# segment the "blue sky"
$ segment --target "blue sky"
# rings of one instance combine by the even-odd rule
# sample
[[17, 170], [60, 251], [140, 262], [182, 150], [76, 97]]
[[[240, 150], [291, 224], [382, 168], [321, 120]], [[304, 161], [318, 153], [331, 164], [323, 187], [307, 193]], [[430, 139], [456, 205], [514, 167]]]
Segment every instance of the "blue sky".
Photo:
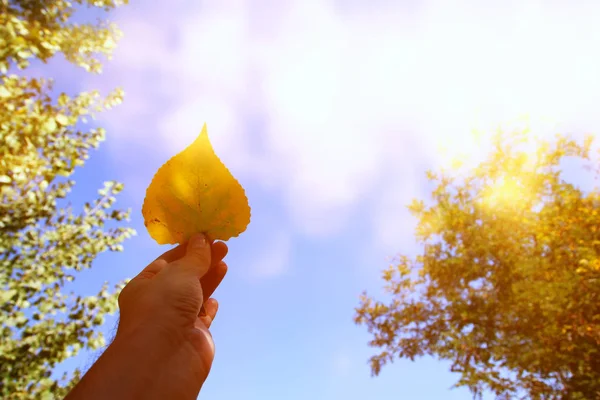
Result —
[[[199, 398], [216, 399], [470, 399], [467, 389], [449, 390], [458, 377], [448, 372], [449, 364], [426, 358], [413, 362], [399, 361], [384, 368], [380, 376], [371, 379], [367, 361], [372, 352], [366, 330], [351, 321], [362, 290], [381, 296], [380, 272], [398, 253], [414, 255], [420, 250], [411, 237], [415, 222], [404, 207], [413, 198], [427, 198], [430, 189], [424, 171], [446, 166], [451, 157], [461, 156], [469, 165], [485, 156], [486, 143], [476, 144], [470, 136], [471, 128], [487, 130], [525, 114], [530, 115], [534, 132], [544, 136], [567, 131], [577, 136], [598, 130], [597, 105], [600, 99], [598, 5], [545, 1], [435, 1], [231, 0], [211, 1], [136, 1], [111, 15], [126, 34], [102, 76], [89, 76], [57, 60], [38, 72], [54, 76], [58, 87], [69, 92], [95, 88], [105, 91], [121, 85], [126, 94], [124, 105], [100, 116], [98, 123], [108, 129], [108, 139], [73, 178], [78, 182], [71, 199], [77, 204], [93, 198], [102, 181], [116, 179], [126, 184], [117, 206], [132, 209], [132, 223], [139, 235], [125, 242], [125, 252], [100, 255], [92, 270], [83, 272], [74, 286], [77, 292], [94, 295], [105, 280], [114, 283], [134, 275], [168, 247], [156, 246], [144, 229], [141, 208], [146, 188], [157, 168], [192, 141], [205, 121], [216, 152], [245, 187], [252, 209], [252, 221], [245, 233], [229, 242], [228, 275], [216, 295], [221, 309], [212, 329], [218, 351], [212, 373]], [[61, 366], [65, 369], [88, 367], [96, 355], [84, 353]], [[567, 164], [567, 178], [587, 187], [592, 181], [575, 166]], [[103, 329], [110, 335], [116, 321], [112, 317]]]

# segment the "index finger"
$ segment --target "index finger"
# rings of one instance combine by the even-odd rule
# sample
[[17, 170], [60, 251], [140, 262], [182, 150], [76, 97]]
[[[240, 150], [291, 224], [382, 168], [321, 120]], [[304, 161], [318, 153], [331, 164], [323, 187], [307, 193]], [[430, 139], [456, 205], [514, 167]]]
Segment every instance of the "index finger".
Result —
[[[159, 260], [163, 260], [169, 263], [173, 262], [182, 258], [186, 254], [186, 250], [187, 242], [182, 244], [181, 244], [174, 248], [169, 250], [158, 257], [155, 261]], [[212, 242], [211, 244], [212, 260], [211, 264], [215, 265], [219, 262], [224, 258], [228, 251], [227, 245], [223, 242]]]
[[169, 250], [158, 257], [155, 261], [162, 260], [167, 261], [165, 262], [170, 263], [177, 260], [181, 258], [185, 255], [186, 243], [182, 244], [181, 244], [174, 248]]

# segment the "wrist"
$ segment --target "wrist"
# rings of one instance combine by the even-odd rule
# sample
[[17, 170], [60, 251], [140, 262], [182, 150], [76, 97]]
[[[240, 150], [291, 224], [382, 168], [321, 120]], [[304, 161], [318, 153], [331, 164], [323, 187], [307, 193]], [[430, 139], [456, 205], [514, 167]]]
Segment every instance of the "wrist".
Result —
[[[175, 329], [156, 324], [140, 326], [129, 332], [123, 331], [121, 335], [117, 334], [112, 344], [114, 353], [121, 354], [127, 352], [134, 361], [135, 365], [139, 370], [136, 374], [141, 386], [149, 392], [141, 398], [146, 399], [163, 399], [167, 398], [186, 399], [195, 399], [208, 374], [210, 366], [206, 369], [202, 362], [202, 357], [194, 342], [192, 330]], [[125, 369], [124, 374], [132, 374]]]
[[[129, 358], [133, 359], [139, 371], [140, 380], [148, 379], [158, 387], [166, 387], [168, 382], [172, 381], [172, 375], [183, 369], [186, 373], [187, 379], [191, 382], [198, 382], [201, 386], [209, 372], [203, 373], [205, 368], [201, 368], [201, 357], [195, 345], [191, 332], [186, 332], [181, 329], [177, 330], [157, 325], [138, 326], [135, 330], [119, 332], [110, 347], [115, 354], [129, 353]], [[187, 398], [185, 397], [172, 397], [176, 398]]]
[[186, 341], [186, 334], [180, 329], [174, 329], [158, 324], [139, 324], [135, 326], [124, 325], [120, 322], [114, 339], [112, 343], [118, 346], [127, 346], [134, 345], [137, 347], [159, 347], [167, 351], [173, 352]]
[[[179, 335], [157, 327], [140, 327], [133, 330], [123, 330], [117, 333], [113, 341], [68, 397], [67, 400], [91, 399], [161, 399], [166, 398], [195, 399], [206, 377], [202, 370], [195, 368], [197, 354], [183, 334]], [[186, 371], [185, 377], [176, 372], [182, 370]], [[172, 382], [179, 382], [175, 386]]]

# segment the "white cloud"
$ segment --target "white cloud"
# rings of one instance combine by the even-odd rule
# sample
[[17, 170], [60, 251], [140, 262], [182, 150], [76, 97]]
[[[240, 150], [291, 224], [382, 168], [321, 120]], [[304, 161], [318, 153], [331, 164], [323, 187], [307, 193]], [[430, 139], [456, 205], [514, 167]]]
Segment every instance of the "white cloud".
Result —
[[[494, 2], [494, 7], [471, 1], [428, 1], [422, 7], [402, 7], [393, 2], [380, 1], [364, 12], [357, 12], [357, 5], [340, 10], [336, 2], [320, 0], [280, 2], [231, 0], [211, 3], [196, 10], [182, 6], [183, 13], [160, 19], [163, 25], [124, 18], [120, 23], [126, 34], [112, 70], [123, 79], [128, 96], [127, 103], [138, 119], [144, 114], [155, 128], [132, 136], [170, 154], [186, 146], [206, 121], [215, 148], [232, 169], [281, 194], [298, 229], [310, 234], [329, 234], [344, 227], [358, 203], [380, 191], [383, 197], [373, 203], [372, 219], [378, 240], [388, 244], [402, 233], [389, 214], [402, 214], [397, 203], [417, 196], [423, 171], [406, 167], [426, 158], [438, 165], [449, 159], [437, 149], [443, 143], [451, 156], [461, 151], [479, 155], [484, 152], [470, 140], [470, 130], [475, 123], [487, 127], [525, 113], [562, 122], [584, 120], [593, 131], [600, 127], [595, 109], [600, 99], [599, 57], [600, 31], [593, 17], [600, 8], [537, 2]], [[263, 122], [259, 129], [248, 129], [248, 120], [254, 118]], [[420, 147], [407, 145], [407, 135], [418, 140]], [[390, 168], [396, 159], [402, 159], [402, 169]]]
[[[411, 201], [413, 197], [419, 197], [420, 191], [420, 185], [415, 180], [416, 174], [410, 169], [399, 171], [397, 182], [393, 182], [382, 192], [380, 197], [376, 201], [374, 206], [371, 210], [371, 220], [374, 227], [374, 233], [371, 238], [373, 247], [382, 250], [387, 254], [392, 254], [400, 251], [401, 252], [413, 247], [414, 239], [413, 231], [416, 225], [416, 219], [411, 215], [406, 207]], [[403, 176], [409, 179], [400, 178]]]

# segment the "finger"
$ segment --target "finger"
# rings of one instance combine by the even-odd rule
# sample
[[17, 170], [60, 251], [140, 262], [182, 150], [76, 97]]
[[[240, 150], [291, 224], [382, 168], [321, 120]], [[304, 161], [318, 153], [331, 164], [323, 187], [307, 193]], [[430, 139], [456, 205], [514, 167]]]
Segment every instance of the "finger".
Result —
[[224, 259], [228, 252], [228, 248], [226, 244], [223, 242], [214, 242], [211, 246], [211, 258], [212, 264], [216, 266], [220, 261]]
[[[221, 261], [215, 267], [211, 267], [205, 276], [201, 280], [201, 286], [203, 290], [203, 303], [207, 301], [212, 295], [223, 279], [228, 269], [227, 264]], [[201, 313], [205, 313], [204, 303], [201, 308]]]
[[205, 310], [206, 310], [204, 314], [199, 316], [198, 318], [203, 325], [207, 328], [211, 328], [210, 327], [215, 318], [218, 311], [219, 304], [216, 299], [211, 298], [205, 302], [204, 305]]
[[136, 277], [137, 278], [150, 278], [154, 276], [155, 275], [167, 265], [167, 262], [161, 259], [157, 259], [142, 270]]
[[206, 301], [210, 298], [216, 289], [222, 281], [227, 272], [228, 268], [226, 263], [222, 261], [219, 261], [216, 266], [210, 268], [210, 270], [202, 277], [201, 282], [204, 298], [203, 300]]
[[177, 264], [181, 266], [183, 270], [187, 271], [200, 278], [208, 271], [211, 265], [211, 247], [204, 234], [199, 233], [192, 236], [189, 241], [186, 247], [186, 252], [182, 259], [176, 261]]
[[[161, 259], [165, 260], [169, 263], [176, 261], [184, 257], [186, 253], [186, 249], [188, 242], [181, 244], [174, 248], [169, 250], [158, 257], [155, 261]], [[222, 260], [226, 256], [228, 249], [227, 245], [223, 242], [214, 242], [211, 246], [212, 256], [212, 260], [215, 264]]]
[[208, 357], [204, 357], [206, 362], [204, 366], [205, 371], [204, 372], [205, 377], [207, 376], [210, 370], [215, 351], [215, 347], [212, 335], [209, 330], [207, 326], [198, 318], [194, 324], [195, 329], [192, 331], [192, 335], [190, 337], [192, 344], [197, 350], [199, 352], [206, 355]]
[[186, 247], [187, 243], [183, 243], [174, 248], [167, 251], [157, 258], [157, 260], [161, 260], [160, 259], [164, 260], [168, 263], [170, 263], [179, 259], [183, 258], [186, 252]]

